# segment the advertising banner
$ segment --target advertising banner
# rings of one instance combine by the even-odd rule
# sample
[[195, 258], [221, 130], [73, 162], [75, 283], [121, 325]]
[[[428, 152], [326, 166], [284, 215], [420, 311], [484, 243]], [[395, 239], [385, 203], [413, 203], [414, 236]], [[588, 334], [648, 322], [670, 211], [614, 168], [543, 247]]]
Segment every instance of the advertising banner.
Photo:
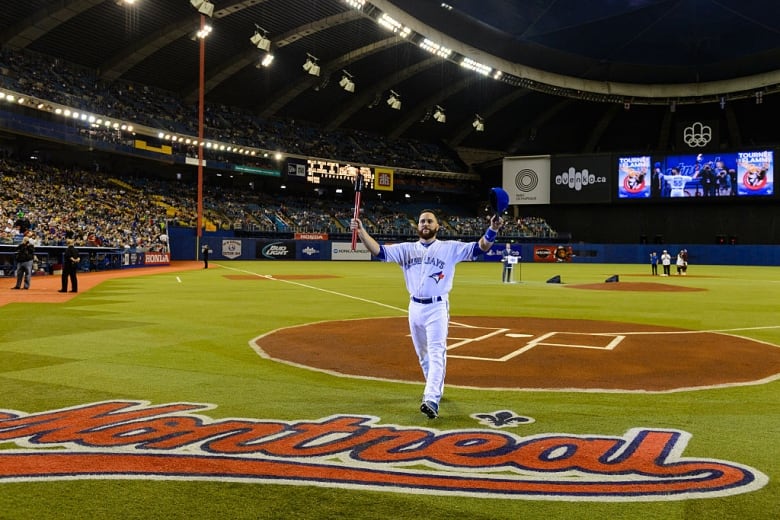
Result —
[[394, 170], [386, 168], [375, 168], [374, 187], [375, 190], [384, 191], [393, 191], [394, 187]]
[[169, 145], [154, 146], [147, 143], [146, 141], [138, 139], [134, 141], [135, 148], [167, 155], [172, 155], [172, 147]]
[[231, 259], [235, 259], [241, 256], [242, 252], [242, 244], [241, 240], [233, 239], [222, 239], [222, 249], [221, 254], [226, 258]]
[[603, 203], [610, 202], [612, 198], [612, 179], [613, 164], [611, 155], [603, 154], [601, 155], [569, 156], [556, 156], [551, 159], [551, 175], [550, 198], [551, 203]]
[[571, 246], [539, 245], [535, 245], [533, 252], [533, 262], [571, 262], [572, 258], [572, 250]]
[[550, 156], [527, 156], [525, 157], [508, 157], [503, 160], [502, 171], [503, 188], [509, 195], [509, 205], [550, 204]]
[[361, 242], [358, 243], [354, 252], [351, 248], [351, 242], [333, 242], [331, 245], [331, 260], [371, 260], [371, 255], [370, 253]]
[[306, 233], [296, 232], [294, 236], [295, 240], [328, 240], [328, 233]]
[[297, 178], [305, 181], [307, 170], [307, 162], [305, 159], [291, 158], [287, 158], [286, 163], [286, 175], [288, 179], [292, 179]]
[[242, 165], [235, 165], [233, 170], [243, 173], [247, 173], [265, 176], [276, 177], [281, 177], [281, 172], [277, 170], [273, 170], [264, 168], [260, 168], [252, 166]]
[[737, 191], [738, 195], [773, 195], [773, 151], [755, 151], [753, 152], [739, 152], [737, 155]]
[[143, 261], [143, 265], [149, 266], [150, 265], [170, 265], [170, 253], [154, 252], [148, 252], [144, 254]]
[[648, 198], [651, 196], [651, 168], [652, 156], [627, 156], [618, 158], [618, 168], [617, 191], [619, 199]]
[[260, 240], [256, 242], [256, 258], [263, 260], [295, 260], [296, 242], [292, 240], [280, 240], [276, 241]]
[[[489, 250], [479, 257], [479, 261], [494, 262], [501, 262], [505, 248], [505, 244], [501, 243], [494, 243]], [[519, 245], [518, 250], [519, 252]]]
[[300, 260], [330, 260], [330, 248], [328, 243], [321, 241], [296, 241], [296, 258]]

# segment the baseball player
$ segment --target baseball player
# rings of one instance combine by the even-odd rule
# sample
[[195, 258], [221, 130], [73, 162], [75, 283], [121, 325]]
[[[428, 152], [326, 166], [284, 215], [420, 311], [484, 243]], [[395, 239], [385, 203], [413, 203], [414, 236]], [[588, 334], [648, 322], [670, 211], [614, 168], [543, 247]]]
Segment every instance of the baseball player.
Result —
[[369, 251], [381, 261], [398, 263], [403, 270], [406, 287], [410, 295], [408, 317], [412, 340], [425, 380], [425, 385], [420, 411], [431, 419], [438, 417], [440, 401], [443, 393], [446, 368], [446, 344], [448, 335], [449, 313], [448, 294], [452, 288], [455, 265], [462, 261], [472, 261], [479, 255], [490, 250], [504, 221], [498, 216], [491, 217], [490, 226], [478, 242], [463, 242], [452, 240], [437, 240], [437, 234], [440, 228], [436, 215], [430, 210], [423, 210], [418, 219], [418, 241], [380, 245], [364, 228], [360, 219], [352, 219], [350, 229], [358, 231], [359, 238]]
[[661, 256], [661, 261], [663, 268], [663, 272], [662, 276], [670, 276], [671, 268], [671, 256], [667, 250], [663, 250]]
[[672, 168], [672, 176], [667, 178], [667, 182], [669, 183], [671, 190], [670, 197], [684, 197], [685, 193], [684, 189], [687, 182], [690, 182], [693, 178], [690, 176], [680, 174], [680, 170], [677, 168]]

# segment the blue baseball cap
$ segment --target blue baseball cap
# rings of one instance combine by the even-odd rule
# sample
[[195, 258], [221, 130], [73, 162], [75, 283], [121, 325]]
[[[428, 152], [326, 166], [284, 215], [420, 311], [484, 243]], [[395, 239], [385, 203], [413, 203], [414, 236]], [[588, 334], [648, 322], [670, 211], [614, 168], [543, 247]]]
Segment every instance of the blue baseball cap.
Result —
[[495, 187], [491, 189], [489, 197], [490, 201], [490, 205], [492, 209], [495, 213], [500, 215], [508, 208], [509, 202], [509, 196], [506, 191], [499, 187]]

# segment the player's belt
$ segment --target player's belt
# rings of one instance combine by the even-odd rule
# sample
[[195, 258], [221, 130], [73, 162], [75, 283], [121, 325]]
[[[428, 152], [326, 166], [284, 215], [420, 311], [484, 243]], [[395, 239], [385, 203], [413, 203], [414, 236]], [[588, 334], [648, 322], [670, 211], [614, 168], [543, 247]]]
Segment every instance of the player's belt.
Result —
[[411, 299], [413, 302], [423, 304], [431, 304], [431, 303], [443, 301], [443, 297], [442, 296], [438, 296], [430, 298], [419, 298], [412, 296]]

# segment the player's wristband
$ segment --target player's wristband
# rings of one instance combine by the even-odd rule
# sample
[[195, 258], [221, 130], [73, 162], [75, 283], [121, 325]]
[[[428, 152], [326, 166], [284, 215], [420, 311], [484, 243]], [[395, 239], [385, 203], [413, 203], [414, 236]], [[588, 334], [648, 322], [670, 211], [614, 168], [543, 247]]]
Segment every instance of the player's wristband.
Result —
[[485, 233], [484, 236], [487, 242], [495, 242], [495, 241], [497, 237], [497, 231], [493, 230], [492, 228], [488, 228]]

